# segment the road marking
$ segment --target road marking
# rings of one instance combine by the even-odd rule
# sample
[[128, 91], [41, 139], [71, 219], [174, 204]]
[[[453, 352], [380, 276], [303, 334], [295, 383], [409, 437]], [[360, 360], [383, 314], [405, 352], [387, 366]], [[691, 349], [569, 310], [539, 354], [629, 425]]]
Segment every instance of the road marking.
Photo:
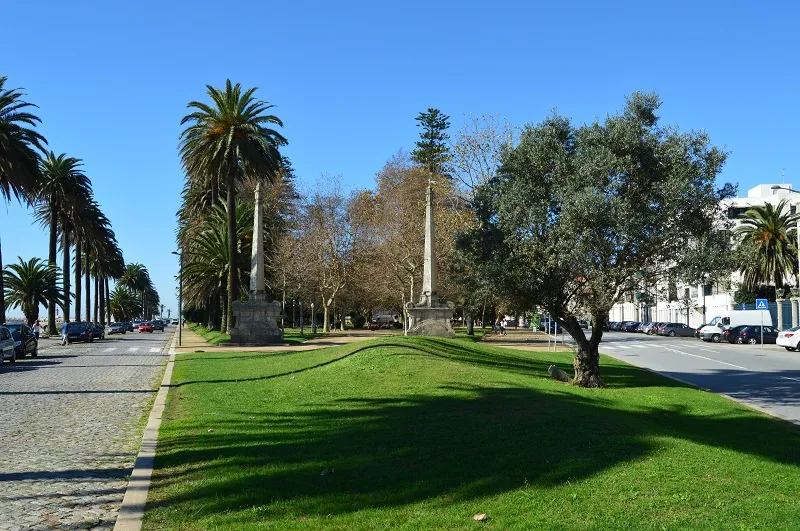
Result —
[[161, 352], [161, 349], [159, 348], [151, 348], [150, 351], [150, 353], [156, 353]]
[[689, 353], [670, 348], [665, 349], [675, 353], [676, 353], [698, 358], [703, 359], [714, 362], [744, 370], [748, 371], [752, 371], [751, 369], [733, 364], [732, 364], [703, 356]]
[[618, 348], [625, 349], [629, 349], [632, 347], [624, 345], [619, 345]]
[[107, 352], [115, 351], [116, 349], [116, 347], [108, 347], [110, 348], [105, 348], [104, 351]]
[[631, 346], [638, 348], [649, 348], [648, 346], [640, 344], [634, 343], [632, 343]]
[[139, 348], [137, 347], [132, 347], [127, 350], [130, 352], [135, 352], [139, 350]]
[[716, 350], [699, 347], [698, 346], [698, 350], [700, 350], [714, 353], [718, 353], [720, 352]]
[[796, 378], [781, 376], [780, 378], [796, 381], [800, 382], [800, 379]]
[[607, 346], [603, 345], [601, 347], [607, 350], [613, 350], [617, 347], [611, 346]]

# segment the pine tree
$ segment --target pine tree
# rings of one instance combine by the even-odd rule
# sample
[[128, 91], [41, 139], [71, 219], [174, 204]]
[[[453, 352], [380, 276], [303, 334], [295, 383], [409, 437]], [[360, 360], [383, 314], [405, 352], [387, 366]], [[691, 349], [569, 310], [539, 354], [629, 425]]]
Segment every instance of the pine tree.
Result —
[[434, 108], [429, 108], [426, 112], [422, 112], [415, 118], [418, 127], [423, 129], [414, 149], [411, 154], [412, 160], [424, 166], [432, 173], [449, 177], [449, 164], [452, 157], [448, 144], [449, 136], [446, 132], [450, 125], [449, 116]]

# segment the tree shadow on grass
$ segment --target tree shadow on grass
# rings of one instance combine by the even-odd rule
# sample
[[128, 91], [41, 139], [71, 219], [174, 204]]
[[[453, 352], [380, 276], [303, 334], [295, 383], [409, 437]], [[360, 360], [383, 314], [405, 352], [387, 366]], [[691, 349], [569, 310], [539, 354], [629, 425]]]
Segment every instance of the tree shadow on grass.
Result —
[[[800, 463], [800, 430], [742, 408], [719, 408], [722, 413], [708, 414], [685, 406], [686, 394], [667, 400], [663, 406], [620, 404], [602, 394], [573, 389], [548, 391], [528, 388], [450, 385], [446, 396], [433, 395], [392, 398], [354, 398], [335, 401], [328, 406], [292, 413], [239, 411], [220, 421], [209, 420], [214, 432], [199, 424], [184, 428], [184, 434], [160, 442], [154, 479], [156, 487], [195, 481], [192, 489], [151, 503], [148, 508], [167, 507], [197, 518], [259, 506], [260, 517], [279, 519], [287, 514], [324, 516], [348, 513], [371, 507], [397, 507], [446, 495], [449, 500], [462, 501], [502, 493], [528, 485], [548, 488], [594, 476], [620, 464], [648, 458], [662, 446], [661, 438], [675, 438], [752, 455], [777, 463], [793, 465]], [[505, 361], [501, 367], [516, 372], [518, 362]], [[328, 466], [336, 472], [322, 477], [319, 473]], [[641, 378], [661, 378], [648, 374]]]

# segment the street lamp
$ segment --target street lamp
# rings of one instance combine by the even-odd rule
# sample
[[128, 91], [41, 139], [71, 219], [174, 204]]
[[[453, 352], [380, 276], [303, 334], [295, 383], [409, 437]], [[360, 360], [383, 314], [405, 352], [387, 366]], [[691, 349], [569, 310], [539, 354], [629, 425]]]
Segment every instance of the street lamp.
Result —
[[174, 251], [170, 253], [179, 257], [179, 301], [178, 316], [179, 322], [178, 333], [179, 347], [182, 346], [182, 329], [183, 325], [182, 308], [182, 279], [183, 261], [181, 252]]
[[[795, 216], [796, 216], [797, 247], [798, 255], [798, 275], [796, 279], [798, 289], [800, 289], [800, 207], [800, 202], [796, 206]], [[788, 191], [792, 193], [800, 193], [800, 191], [778, 185], [772, 185], [771, 188], [773, 190], [783, 190]], [[775, 287], [778, 289], [778, 286]]]

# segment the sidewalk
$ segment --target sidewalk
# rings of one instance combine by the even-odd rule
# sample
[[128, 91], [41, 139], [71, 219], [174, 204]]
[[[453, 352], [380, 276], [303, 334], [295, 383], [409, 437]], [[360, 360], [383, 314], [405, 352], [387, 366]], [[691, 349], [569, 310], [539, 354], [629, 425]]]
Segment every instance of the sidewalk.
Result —
[[313, 338], [302, 344], [280, 344], [264, 346], [245, 346], [221, 344], [215, 345], [208, 343], [197, 333], [187, 326], [183, 326], [182, 333], [181, 347], [175, 346], [175, 353], [213, 352], [295, 352], [311, 350], [363, 341], [379, 337], [398, 335], [398, 331], [383, 331], [353, 330], [332, 332], [322, 337]]
[[[507, 329], [505, 335], [489, 334], [485, 335], [483, 339], [484, 343], [489, 345], [520, 350], [543, 351], [547, 351], [549, 347], [552, 351], [553, 343], [553, 336], [549, 336], [544, 332], [532, 332], [530, 329], [520, 328], [518, 329]], [[562, 352], [573, 352], [575, 348], [575, 342], [568, 334], [560, 335], [559, 333], [557, 347], [558, 351]]]

